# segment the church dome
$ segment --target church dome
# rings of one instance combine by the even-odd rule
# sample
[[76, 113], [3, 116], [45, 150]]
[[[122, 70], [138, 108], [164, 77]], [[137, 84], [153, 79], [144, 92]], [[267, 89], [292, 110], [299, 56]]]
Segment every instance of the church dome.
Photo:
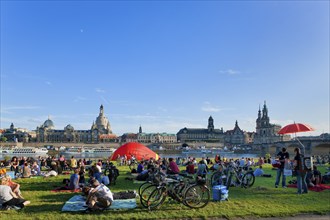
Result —
[[72, 125], [68, 124], [65, 128], [65, 130], [74, 130], [74, 127]]
[[43, 127], [48, 128], [54, 128], [54, 124], [52, 120], [48, 119], [44, 122]]
[[101, 105], [100, 108], [100, 112], [97, 118], [96, 117], [95, 125], [92, 126], [96, 128], [100, 131], [101, 134], [107, 134], [112, 133], [109, 121], [105, 115], [104, 114], [103, 105]]

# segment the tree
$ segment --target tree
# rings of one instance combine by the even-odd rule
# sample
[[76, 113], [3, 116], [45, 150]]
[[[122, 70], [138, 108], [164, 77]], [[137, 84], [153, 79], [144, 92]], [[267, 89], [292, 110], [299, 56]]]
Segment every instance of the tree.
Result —
[[1, 142], [6, 142], [7, 140], [7, 138], [5, 137], [1, 137], [0, 141], [1, 139]]

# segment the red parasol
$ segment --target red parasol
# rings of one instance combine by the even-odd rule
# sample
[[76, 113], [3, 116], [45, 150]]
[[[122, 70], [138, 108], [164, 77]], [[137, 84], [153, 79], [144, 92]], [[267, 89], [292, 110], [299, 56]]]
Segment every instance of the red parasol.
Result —
[[[287, 125], [281, 129], [280, 130], [278, 133], [279, 134], [288, 134], [300, 132], [314, 131], [315, 129], [310, 126], [306, 124], [298, 123], [295, 123]], [[302, 147], [303, 149], [303, 154], [305, 154], [305, 147], [297, 137], [293, 138], [296, 139]]]
[[301, 132], [314, 131], [315, 129], [310, 126], [306, 124], [298, 123], [295, 123], [287, 125], [281, 129], [278, 133], [279, 134], [287, 134]]

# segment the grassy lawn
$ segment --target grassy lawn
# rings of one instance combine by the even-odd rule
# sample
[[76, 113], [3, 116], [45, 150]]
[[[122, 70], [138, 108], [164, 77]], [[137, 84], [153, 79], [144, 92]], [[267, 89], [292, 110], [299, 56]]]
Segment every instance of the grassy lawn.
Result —
[[[199, 209], [190, 209], [183, 205], [168, 200], [159, 210], [149, 211], [143, 208], [138, 204], [138, 208], [131, 210], [114, 210], [97, 213], [86, 214], [82, 213], [65, 213], [60, 211], [65, 202], [75, 194], [71, 193], [53, 193], [49, 191], [57, 186], [61, 186], [63, 178], [69, 178], [69, 176], [60, 176], [46, 179], [40, 178], [20, 179], [16, 181], [21, 185], [21, 190], [24, 197], [32, 202], [30, 205], [19, 211], [12, 210], [6, 211], [0, 211], [0, 220], [11, 219], [89, 219], [151, 219], [200, 218], [202, 219], [218, 217], [228, 218], [241, 217], [248, 218], [249, 216], [258, 217], [269, 217], [292, 216], [301, 213], [328, 214], [330, 211], [330, 190], [325, 190], [321, 192], [315, 192], [309, 191], [309, 194], [296, 195], [297, 188], [274, 188], [276, 172], [268, 165], [264, 166], [265, 173], [273, 174], [271, 178], [257, 177], [253, 188], [246, 189], [235, 187], [230, 188], [229, 197], [229, 201], [219, 202], [210, 202], [205, 208]], [[136, 190], [139, 185], [125, 179], [128, 168], [124, 167], [119, 167], [121, 172], [116, 185], [110, 187], [113, 192], [127, 190]], [[322, 174], [326, 172], [326, 167], [318, 167]], [[287, 181], [293, 179], [288, 176]]]

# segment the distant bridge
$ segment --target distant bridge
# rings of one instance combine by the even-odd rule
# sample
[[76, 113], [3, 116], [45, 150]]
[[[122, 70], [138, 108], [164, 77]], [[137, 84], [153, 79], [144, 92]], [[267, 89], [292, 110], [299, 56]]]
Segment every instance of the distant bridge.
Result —
[[278, 153], [284, 147], [288, 149], [288, 151], [289, 151], [293, 152], [293, 149], [297, 147], [300, 148], [305, 155], [311, 155], [321, 149], [326, 153], [330, 153], [330, 138], [312, 137], [298, 137], [298, 139], [299, 140], [293, 139], [289, 141], [283, 141], [271, 143], [261, 144], [260, 149], [262, 154], [264, 154], [275, 150], [275, 153]]

